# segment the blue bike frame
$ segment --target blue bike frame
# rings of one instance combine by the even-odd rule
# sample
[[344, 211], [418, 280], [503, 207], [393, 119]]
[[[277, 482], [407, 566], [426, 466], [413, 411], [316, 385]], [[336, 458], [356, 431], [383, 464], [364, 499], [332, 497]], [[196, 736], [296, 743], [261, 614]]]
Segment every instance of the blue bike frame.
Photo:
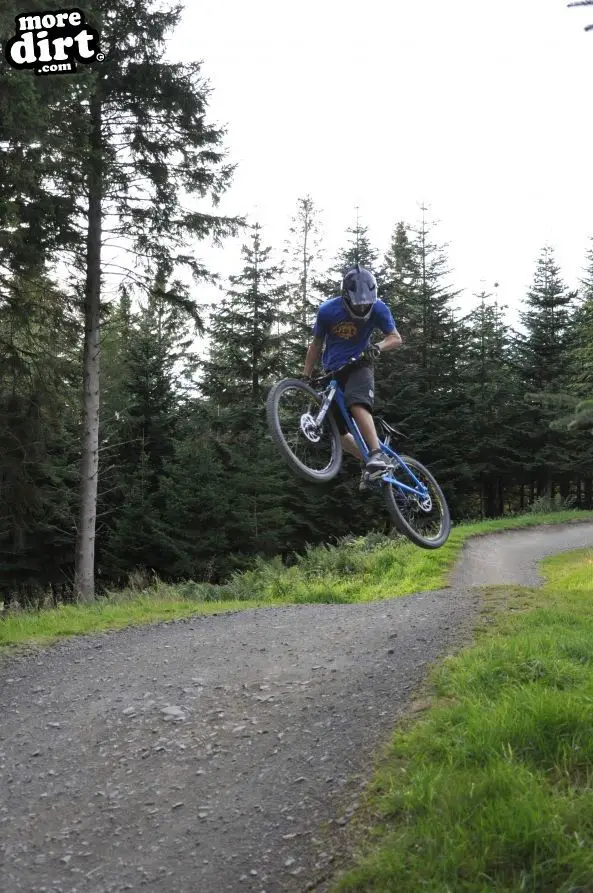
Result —
[[[314, 422], [320, 427], [328, 411], [332, 401], [335, 400], [347, 426], [355, 441], [365, 461], [368, 459], [370, 452], [354, 419], [346, 407], [343, 391], [336, 379], [332, 378], [325, 392], [323, 404]], [[389, 447], [387, 442], [379, 440], [382, 450], [395, 459], [398, 465], [404, 467], [416, 484], [417, 488], [408, 486], [391, 475], [386, 474], [380, 479], [394, 485], [403, 490], [422, 498], [428, 494], [428, 488], [417, 479], [411, 470], [397, 453]]]

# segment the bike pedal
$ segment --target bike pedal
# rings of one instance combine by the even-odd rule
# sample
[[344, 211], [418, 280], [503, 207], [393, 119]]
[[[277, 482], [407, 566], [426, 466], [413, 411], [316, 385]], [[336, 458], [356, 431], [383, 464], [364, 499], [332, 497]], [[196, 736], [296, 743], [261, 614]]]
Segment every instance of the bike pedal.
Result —
[[375, 481], [379, 480], [388, 474], [392, 473], [395, 470], [390, 466], [385, 469], [370, 473], [368, 473], [369, 479], [371, 481]]

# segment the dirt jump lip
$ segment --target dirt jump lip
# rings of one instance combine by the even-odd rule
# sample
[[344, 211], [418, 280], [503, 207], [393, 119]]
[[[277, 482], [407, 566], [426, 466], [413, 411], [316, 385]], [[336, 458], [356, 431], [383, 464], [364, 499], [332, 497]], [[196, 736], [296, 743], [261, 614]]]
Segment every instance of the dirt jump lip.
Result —
[[554, 553], [593, 546], [593, 521], [507, 531], [468, 540], [446, 588], [387, 601], [353, 605], [309, 605], [266, 608], [78, 638], [0, 664], [0, 855], [0, 889], [8, 892], [112, 893], [147, 888], [158, 893], [278, 893], [327, 889], [347, 822], [370, 770], [373, 752], [388, 738], [430, 664], [460, 643], [471, 629], [481, 601], [478, 587], [492, 583], [539, 584], [536, 561]]

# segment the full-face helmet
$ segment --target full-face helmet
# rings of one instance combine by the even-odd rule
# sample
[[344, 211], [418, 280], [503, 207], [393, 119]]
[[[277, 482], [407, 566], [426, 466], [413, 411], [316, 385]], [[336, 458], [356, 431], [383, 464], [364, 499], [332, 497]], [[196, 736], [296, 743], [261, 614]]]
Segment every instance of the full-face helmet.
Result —
[[370, 317], [373, 305], [377, 300], [377, 283], [375, 277], [371, 271], [358, 265], [346, 272], [342, 285], [342, 297], [350, 315], [355, 319], [367, 321]]

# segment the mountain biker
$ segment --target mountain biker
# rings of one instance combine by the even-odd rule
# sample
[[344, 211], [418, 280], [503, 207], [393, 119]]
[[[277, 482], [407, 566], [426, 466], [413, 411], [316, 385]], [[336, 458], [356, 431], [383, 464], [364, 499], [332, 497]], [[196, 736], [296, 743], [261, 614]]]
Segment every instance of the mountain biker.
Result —
[[[341, 295], [321, 303], [313, 329], [313, 339], [308, 348], [302, 376], [308, 381], [323, 349], [322, 363], [325, 372], [331, 372], [354, 358], [360, 359], [335, 376], [344, 390], [345, 402], [371, 452], [365, 464], [353, 436], [348, 432], [340, 411], [333, 402], [330, 408], [340, 430], [342, 445], [346, 451], [360, 460], [362, 465], [360, 489], [365, 489], [367, 481], [381, 477], [390, 466], [389, 460], [381, 452], [372, 414], [374, 395], [374, 375], [373, 362], [381, 353], [401, 345], [402, 341], [390, 310], [384, 302], [378, 299], [376, 278], [371, 271], [358, 264], [344, 274]], [[379, 344], [369, 346], [371, 334], [378, 327], [386, 337]]]

